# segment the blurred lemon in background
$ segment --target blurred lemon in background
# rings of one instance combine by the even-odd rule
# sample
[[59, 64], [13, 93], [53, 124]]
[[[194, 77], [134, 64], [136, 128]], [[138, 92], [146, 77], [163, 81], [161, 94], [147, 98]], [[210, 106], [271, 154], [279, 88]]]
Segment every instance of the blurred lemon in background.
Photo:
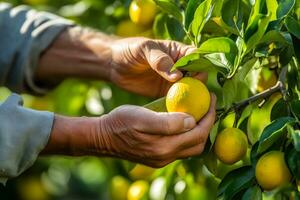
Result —
[[155, 171], [155, 169], [141, 164], [136, 164], [134, 168], [129, 172], [130, 178], [132, 178], [134, 180], [142, 179], [146, 179], [150, 177]]
[[268, 89], [273, 86], [277, 83], [277, 77], [274, 70], [270, 70], [269, 68], [265, 67], [263, 67], [260, 73], [258, 81], [257, 90], [259, 92], [261, 92]]
[[18, 189], [22, 200], [48, 200], [50, 199], [49, 195], [45, 189], [39, 177], [31, 177], [23, 180], [18, 184]]
[[118, 36], [127, 37], [141, 36], [148, 37], [153, 37], [152, 30], [144, 26], [138, 25], [129, 20], [123, 20], [117, 25], [116, 29], [116, 33]]
[[148, 195], [149, 187], [149, 183], [147, 181], [143, 180], [139, 180], [135, 182], [130, 186], [130, 187], [127, 194], [127, 199], [130, 200], [146, 200]]
[[129, 11], [129, 15], [131, 19], [135, 24], [142, 25], [146, 26], [151, 24], [153, 21], [155, 17], [156, 13], [156, 5], [154, 1], [152, 0], [133, 0], [130, 5]]
[[126, 200], [127, 198], [127, 193], [130, 186], [130, 185], [129, 181], [125, 178], [117, 175], [112, 178], [110, 186], [110, 194], [111, 200]]

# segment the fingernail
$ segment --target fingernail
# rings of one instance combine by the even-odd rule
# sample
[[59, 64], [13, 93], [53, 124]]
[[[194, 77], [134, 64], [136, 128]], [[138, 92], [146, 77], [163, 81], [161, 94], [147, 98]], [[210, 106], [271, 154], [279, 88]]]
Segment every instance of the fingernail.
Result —
[[174, 81], [178, 79], [179, 78], [180, 78], [178, 73], [171, 73], [173, 74], [169, 74], [171, 75], [169, 76], [171, 80], [175, 80]]
[[186, 118], [184, 120], [184, 126], [185, 130], [189, 130], [193, 128], [195, 126], [195, 122], [194, 118], [190, 117]]

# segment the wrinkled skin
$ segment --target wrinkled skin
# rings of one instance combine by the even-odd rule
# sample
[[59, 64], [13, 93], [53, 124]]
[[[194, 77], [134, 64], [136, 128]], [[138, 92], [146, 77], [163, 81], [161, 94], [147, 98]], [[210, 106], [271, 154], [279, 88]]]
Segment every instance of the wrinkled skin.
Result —
[[[140, 37], [136, 38], [131, 38], [116, 40], [112, 46], [112, 58], [110, 76], [111, 81], [121, 87], [130, 91], [143, 95], [151, 97], [160, 97], [166, 94], [172, 83], [182, 78], [183, 74], [178, 69], [171, 73], [170, 70], [176, 61], [180, 58], [195, 51], [194, 47], [185, 45], [179, 42], [164, 40], [152, 40]], [[207, 73], [198, 73], [193, 76], [205, 82], [207, 78]]]
[[[216, 99], [213, 94], [210, 109], [197, 125], [194, 120], [189, 115], [182, 113], [157, 113], [142, 107], [132, 106], [122, 106], [114, 110], [107, 115], [102, 117], [95, 133], [93, 146], [98, 147], [98, 151], [115, 157], [124, 158], [132, 161], [139, 162], [154, 167], [162, 167], [172, 162], [177, 159], [181, 159], [201, 154], [204, 149], [206, 141], [215, 119], [215, 105]], [[187, 124], [184, 123], [186, 118]]]

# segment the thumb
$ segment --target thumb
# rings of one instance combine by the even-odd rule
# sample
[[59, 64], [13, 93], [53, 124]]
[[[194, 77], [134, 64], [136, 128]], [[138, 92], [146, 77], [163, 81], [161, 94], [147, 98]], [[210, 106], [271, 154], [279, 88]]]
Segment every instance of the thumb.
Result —
[[174, 82], [180, 79], [183, 75], [179, 70], [176, 70], [172, 72], [170, 72], [171, 69], [174, 64], [174, 62], [172, 58], [167, 54], [158, 48], [151, 48], [153, 49], [148, 49], [147, 52], [146, 56], [149, 64], [153, 70], [154, 70], [160, 75], [167, 80], [171, 82]]
[[164, 112], [160, 112], [162, 113], [152, 111], [148, 109], [139, 106], [137, 110], [136, 108], [132, 113], [129, 120], [133, 122], [133, 128], [141, 132], [153, 134], [167, 135], [176, 134], [182, 133], [190, 130], [196, 126], [196, 122], [194, 118], [188, 114], [176, 112], [170, 113]]

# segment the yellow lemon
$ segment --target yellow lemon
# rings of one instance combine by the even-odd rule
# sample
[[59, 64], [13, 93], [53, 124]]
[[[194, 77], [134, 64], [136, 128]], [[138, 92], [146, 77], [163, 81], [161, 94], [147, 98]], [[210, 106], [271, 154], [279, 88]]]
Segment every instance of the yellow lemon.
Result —
[[285, 162], [284, 155], [284, 153], [279, 151], [270, 151], [262, 156], [258, 161], [256, 167], [256, 178], [259, 184], [263, 189], [267, 190], [271, 190], [288, 183], [291, 179], [291, 175], [289, 170]]
[[156, 14], [156, 5], [154, 1], [152, 0], [133, 0], [130, 5], [129, 11], [129, 15], [133, 23], [140, 25], [149, 25], [153, 21]]
[[27, 200], [48, 200], [50, 199], [49, 195], [46, 190], [39, 177], [32, 177], [21, 181], [19, 185], [19, 192], [22, 199]]
[[147, 182], [143, 180], [139, 180], [135, 182], [130, 186], [130, 187], [128, 191], [127, 196], [128, 200], [142, 200], [147, 199], [147, 195], [149, 190], [149, 186], [148, 182]]
[[248, 141], [245, 133], [239, 129], [235, 128], [226, 128], [217, 135], [216, 140], [214, 145], [214, 149], [215, 153], [219, 160], [226, 164], [233, 164], [242, 159], [246, 154], [247, 153]]
[[261, 72], [260, 73], [257, 86], [257, 91], [260, 92], [261, 92], [268, 89], [276, 84], [277, 80], [277, 78], [275, 72], [265, 67], [263, 67]]
[[130, 177], [135, 180], [142, 179], [146, 179], [150, 177], [154, 173], [155, 169], [141, 164], [137, 164], [129, 173]]
[[168, 112], [183, 112], [191, 115], [198, 121], [206, 114], [209, 109], [210, 103], [210, 95], [208, 90], [204, 84], [200, 80], [189, 77], [185, 77], [180, 80], [172, 85], [167, 94], [166, 99], [166, 106]]
[[127, 37], [142, 36], [147, 37], [151, 37], [152, 35], [152, 30], [150, 30], [146, 27], [137, 25], [132, 22], [133, 21], [128, 20], [124, 20], [119, 23], [116, 28], [116, 33], [118, 36]]
[[127, 193], [130, 186], [130, 184], [128, 180], [121, 176], [114, 176], [111, 181], [110, 190], [110, 195], [112, 200], [126, 200], [127, 198]]

